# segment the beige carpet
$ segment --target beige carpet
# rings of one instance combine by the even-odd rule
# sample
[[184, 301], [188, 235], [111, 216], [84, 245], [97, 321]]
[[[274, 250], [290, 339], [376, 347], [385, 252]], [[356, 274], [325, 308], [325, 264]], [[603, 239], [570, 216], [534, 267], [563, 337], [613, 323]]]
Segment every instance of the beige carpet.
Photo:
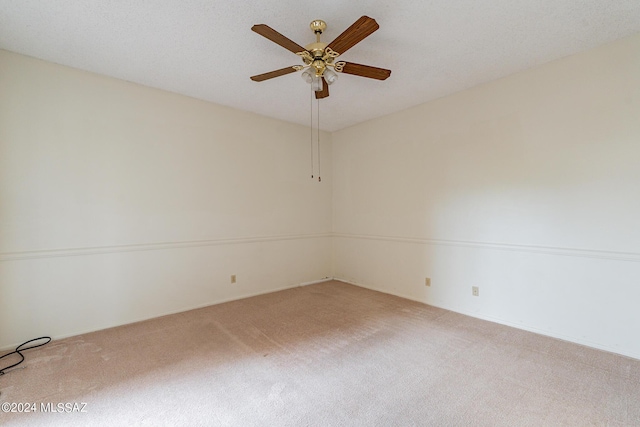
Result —
[[[200, 425], [265, 426], [395, 425], [470, 426], [640, 425], [640, 361], [529, 333], [334, 281], [265, 295], [52, 342], [48, 346], [26, 352], [26, 366], [0, 377], [0, 402], [36, 402], [37, 413], [12, 414], [0, 413], [0, 425], [97, 426], [196, 426]], [[85, 412], [41, 413], [41, 403], [67, 403], [86, 403]]]

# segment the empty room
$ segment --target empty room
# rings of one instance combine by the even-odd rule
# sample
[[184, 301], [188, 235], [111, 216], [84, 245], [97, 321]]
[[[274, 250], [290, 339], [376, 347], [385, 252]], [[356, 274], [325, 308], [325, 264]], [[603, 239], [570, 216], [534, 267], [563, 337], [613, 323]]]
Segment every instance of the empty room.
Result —
[[15, 426], [640, 426], [640, 4], [637, 0], [353, 1], [176, 1], [0, 0], [0, 425]]

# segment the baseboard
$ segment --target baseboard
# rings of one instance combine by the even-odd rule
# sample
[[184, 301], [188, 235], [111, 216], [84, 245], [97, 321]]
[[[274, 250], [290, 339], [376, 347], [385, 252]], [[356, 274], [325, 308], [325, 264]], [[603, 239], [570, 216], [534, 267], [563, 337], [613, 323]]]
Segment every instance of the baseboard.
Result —
[[307, 282], [300, 283], [298, 286], [306, 286], [315, 284], [322, 283], [333, 280], [335, 279], [332, 277], [327, 276], [321, 279]]
[[[78, 336], [90, 333], [113, 328], [132, 324], [140, 322], [189, 311], [238, 300], [281, 291], [298, 287], [321, 283], [332, 280], [332, 277], [327, 277], [317, 280], [297, 283], [267, 290], [247, 293], [206, 303], [179, 309], [148, 317], [139, 318], [128, 322], [111, 326], [104, 328], [83, 330], [67, 334], [51, 335], [52, 341]], [[25, 341], [0, 348], [0, 352], [12, 351]], [[36, 337], [30, 337], [25, 340], [31, 339]]]
[[[288, 285], [273, 289], [243, 294], [236, 296], [168, 312], [155, 316], [140, 318], [129, 322], [100, 329], [92, 329], [66, 334], [52, 336], [52, 341], [86, 334], [103, 330], [185, 312], [233, 301], [281, 291], [298, 287], [327, 282], [332, 280], [336, 280], [356, 286], [426, 304], [426, 302], [411, 296], [364, 284], [338, 277], [327, 277], [321, 279]], [[619, 351], [608, 346], [561, 334], [555, 333], [526, 325], [513, 322], [500, 318], [466, 311], [457, 307], [441, 304], [434, 304], [429, 305], [476, 318], [489, 321], [522, 330], [566, 341], [635, 359], [640, 361], [640, 355], [629, 352]], [[14, 350], [21, 342], [0, 348], [1, 352]]]
[[336, 277], [333, 279], [339, 281], [371, 290], [399, 297], [462, 314], [475, 318], [492, 322], [522, 330], [573, 343], [638, 360], [640, 360], [640, 354], [636, 354], [615, 349], [608, 346], [567, 335], [560, 334], [523, 324], [513, 322], [500, 318], [467, 311], [454, 306], [450, 306], [442, 304], [427, 303], [414, 297], [391, 291]]

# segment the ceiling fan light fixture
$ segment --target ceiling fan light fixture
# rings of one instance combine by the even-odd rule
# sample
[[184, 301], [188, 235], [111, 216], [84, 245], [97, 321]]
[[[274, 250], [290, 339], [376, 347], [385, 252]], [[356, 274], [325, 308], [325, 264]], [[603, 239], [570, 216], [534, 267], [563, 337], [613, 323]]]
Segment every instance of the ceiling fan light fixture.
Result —
[[323, 74], [324, 78], [328, 85], [330, 85], [334, 83], [334, 82], [338, 80], [338, 74], [334, 71], [328, 68], [326, 68]]
[[306, 68], [302, 73], [301, 76], [303, 80], [307, 83], [312, 83], [313, 80], [315, 76], [315, 72], [312, 72], [310, 68]]
[[317, 92], [320, 91], [322, 91], [323, 87], [322, 82], [322, 78], [318, 76], [314, 76], [314, 77], [311, 84], [312, 84], [312, 89]]

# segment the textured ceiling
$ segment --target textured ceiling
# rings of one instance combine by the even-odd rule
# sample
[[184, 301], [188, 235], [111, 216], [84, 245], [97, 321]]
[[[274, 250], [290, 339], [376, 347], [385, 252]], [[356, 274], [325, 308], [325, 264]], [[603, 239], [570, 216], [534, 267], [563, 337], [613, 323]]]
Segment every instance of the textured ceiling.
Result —
[[295, 55], [249, 30], [253, 24], [265, 23], [301, 45], [313, 42], [315, 38], [307, 26], [312, 19], [324, 19], [328, 25], [322, 40], [329, 42], [363, 14], [377, 20], [381, 28], [341, 57], [347, 61], [387, 68], [393, 71], [389, 80], [379, 81], [343, 74], [331, 88], [331, 97], [321, 101], [321, 128], [331, 131], [397, 111], [636, 33], [640, 31], [640, 0], [384, 0], [363, 1], [253, 0], [0, 0], [0, 48], [65, 65], [114, 77], [305, 125], [309, 124], [310, 87], [296, 73], [259, 83], [251, 81], [249, 76], [301, 63]]

